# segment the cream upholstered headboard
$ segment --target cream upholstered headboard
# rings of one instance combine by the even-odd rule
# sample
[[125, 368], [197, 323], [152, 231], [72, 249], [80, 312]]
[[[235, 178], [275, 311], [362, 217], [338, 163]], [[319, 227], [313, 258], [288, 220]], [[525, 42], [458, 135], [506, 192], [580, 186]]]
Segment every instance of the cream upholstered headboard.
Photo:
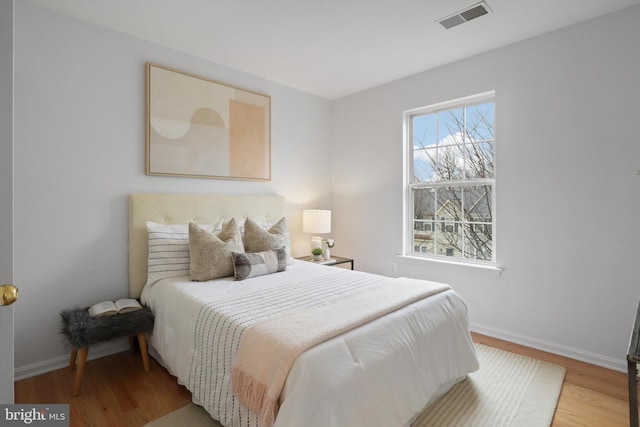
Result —
[[130, 194], [129, 199], [129, 277], [130, 297], [135, 298], [139, 297], [146, 282], [147, 276], [148, 242], [146, 226], [147, 221], [169, 224], [185, 224], [191, 222], [202, 224], [213, 224], [220, 219], [227, 219], [234, 217], [238, 221], [248, 217], [260, 223], [274, 223], [284, 216], [284, 198], [277, 196], [259, 195], [255, 196], [223, 195], [180, 195], [158, 194]]

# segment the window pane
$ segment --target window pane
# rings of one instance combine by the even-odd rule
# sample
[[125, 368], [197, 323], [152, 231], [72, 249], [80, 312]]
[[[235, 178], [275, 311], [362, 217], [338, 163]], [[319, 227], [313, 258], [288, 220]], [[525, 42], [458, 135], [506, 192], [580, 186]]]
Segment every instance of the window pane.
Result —
[[464, 161], [459, 146], [446, 146], [438, 149], [438, 163], [437, 168], [438, 174], [437, 176], [438, 180], [458, 180], [463, 178]]
[[414, 224], [414, 231], [412, 237], [412, 243], [415, 252], [434, 255], [434, 244], [433, 221], [416, 221]]
[[445, 111], [437, 113], [438, 121], [438, 145], [455, 145], [463, 142], [464, 122], [463, 108], [460, 108], [452, 110]]
[[412, 119], [412, 123], [413, 145], [414, 149], [425, 148], [431, 146], [435, 146], [437, 142], [436, 117], [436, 114], [430, 114], [422, 116], [414, 116]]
[[463, 188], [464, 196], [464, 203], [465, 219], [470, 222], [492, 222], [492, 187], [487, 185], [485, 186], [467, 186]]
[[465, 242], [464, 258], [476, 260], [491, 261], [492, 257], [492, 228], [490, 224], [468, 224], [464, 226]]
[[437, 150], [433, 148], [431, 149], [424, 149], [414, 150], [413, 173], [413, 182], [423, 182], [434, 181], [436, 180]]
[[467, 144], [461, 147], [461, 151], [464, 158], [465, 172], [467, 179], [482, 178], [493, 178], [494, 174], [494, 166], [493, 143], [483, 142], [485, 143], [471, 144]]
[[463, 228], [457, 223], [445, 221], [441, 221], [439, 225], [436, 228], [436, 254], [457, 258], [462, 258], [462, 234]]
[[466, 112], [466, 130], [468, 138], [466, 142], [473, 141], [490, 141], [494, 139], [494, 102], [486, 103], [467, 107]]
[[447, 187], [437, 189], [436, 214], [438, 219], [442, 221], [461, 221], [462, 203], [461, 187]]
[[412, 236], [412, 244], [415, 252], [434, 255], [434, 225], [433, 221], [435, 217], [435, 190], [430, 188], [413, 189], [414, 207], [414, 224]]
[[430, 188], [413, 189], [414, 220], [433, 220], [435, 217], [435, 190]]

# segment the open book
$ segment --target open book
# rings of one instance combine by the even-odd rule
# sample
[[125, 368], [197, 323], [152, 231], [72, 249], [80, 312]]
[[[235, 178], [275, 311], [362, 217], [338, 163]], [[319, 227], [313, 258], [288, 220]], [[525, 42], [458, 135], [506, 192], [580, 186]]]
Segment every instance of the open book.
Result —
[[141, 309], [142, 307], [136, 299], [130, 299], [120, 299], [114, 302], [112, 301], [104, 301], [94, 305], [89, 308], [89, 315], [92, 317], [102, 317], [125, 313]]

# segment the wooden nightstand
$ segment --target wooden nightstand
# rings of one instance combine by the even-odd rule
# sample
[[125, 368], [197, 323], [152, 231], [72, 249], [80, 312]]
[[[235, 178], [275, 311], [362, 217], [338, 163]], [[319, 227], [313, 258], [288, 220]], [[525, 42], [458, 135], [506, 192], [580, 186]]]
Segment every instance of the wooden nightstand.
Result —
[[328, 265], [350, 264], [350, 269], [354, 271], [354, 260], [350, 258], [346, 258], [337, 256], [331, 256], [331, 259], [329, 260], [313, 261], [311, 256], [304, 256], [302, 257], [296, 257], [295, 259], [303, 261], [315, 263], [315, 264]]

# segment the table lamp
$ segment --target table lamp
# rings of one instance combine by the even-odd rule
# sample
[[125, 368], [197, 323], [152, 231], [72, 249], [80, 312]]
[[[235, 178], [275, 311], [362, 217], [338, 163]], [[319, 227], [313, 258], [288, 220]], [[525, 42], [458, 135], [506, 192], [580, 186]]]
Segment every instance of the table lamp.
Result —
[[315, 209], [313, 210], [303, 210], [303, 232], [315, 234], [312, 238], [310, 250], [317, 248], [322, 248], [322, 239], [317, 235], [331, 232], [331, 210], [323, 210]]

